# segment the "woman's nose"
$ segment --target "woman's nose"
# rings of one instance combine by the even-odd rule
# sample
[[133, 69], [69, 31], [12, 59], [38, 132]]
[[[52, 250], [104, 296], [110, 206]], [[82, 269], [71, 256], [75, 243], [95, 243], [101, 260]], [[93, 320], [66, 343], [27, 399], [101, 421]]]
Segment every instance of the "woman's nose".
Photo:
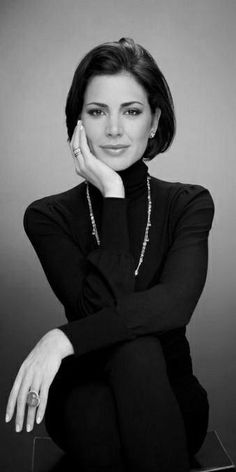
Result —
[[121, 123], [119, 117], [109, 117], [106, 124], [106, 135], [109, 136], [121, 136], [123, 133], [123, 128]]

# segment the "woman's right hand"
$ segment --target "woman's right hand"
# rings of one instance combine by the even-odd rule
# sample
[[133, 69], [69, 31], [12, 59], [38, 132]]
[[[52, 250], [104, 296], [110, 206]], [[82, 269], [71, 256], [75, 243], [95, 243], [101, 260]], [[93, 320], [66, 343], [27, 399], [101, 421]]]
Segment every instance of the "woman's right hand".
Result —
[[[70, 146], [75, 165], [76, 173], [90, 182], [99, 189], [104, 197], [124, 197], [124, 186], [121, 177], [114, 170], [94, 156], [91, 152], [88, 145], [84, 127], [80, 121], [78, 121], [71, 140]], [[75, 155], [77, 148], [81, 151], [79, 154]]]
[[26, 431], [32, 431], [34, 424], [36, 412], [36, 408], [32, 406], [27, 405], [27, 395], [30, 389], [40, 393], [40, 402], [37, 414], [37, 423], [42, 421], [46, 408], [49, 390], [50, 386], [60, 367], [62, 360], [67, 354], [70, 355], [71, 353], [64, 341], [64, 334], [57, 329], [53, 329], [46, 333], [38, 342], [24, 361], [19, 370], [10, 393], [6, 410], [6, 423], [11, 420], [16, 409], [16, 431], [20, 432], [23, 426], [26, 409], [28, 407], [27, 424], [29, 427]]

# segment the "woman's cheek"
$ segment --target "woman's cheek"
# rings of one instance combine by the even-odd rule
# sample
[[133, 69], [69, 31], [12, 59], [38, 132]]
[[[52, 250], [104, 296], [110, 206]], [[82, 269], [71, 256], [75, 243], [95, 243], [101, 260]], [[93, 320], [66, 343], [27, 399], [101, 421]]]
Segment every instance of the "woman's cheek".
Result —
[[98, 152], [96, 150], [96, 145], [92, 140], [87, 137], [87, 141], [88, 145], [89, 148], [91, 153], [96, 157], [98, 157]]
[[143, 142], [143, 143], [147, 141], [149, 137], [150, 129], [148, 126], [146, 126], [142, 128], [139, 133], [137, 137], [140, 143]]
[[90, 140], [87, 136], [87, 140], [88, 146], [91, 152], [94, 153], [95, 152], [94, 149], [93, 144], [91, 140], [91, 138]]
[[145, 122], [141, 121], [138, 127], [134, 130], [136, 137], [137, 140], [140, 141], [145, 141], [148, 139], [150, 130], [150, 125], [145, 119]]

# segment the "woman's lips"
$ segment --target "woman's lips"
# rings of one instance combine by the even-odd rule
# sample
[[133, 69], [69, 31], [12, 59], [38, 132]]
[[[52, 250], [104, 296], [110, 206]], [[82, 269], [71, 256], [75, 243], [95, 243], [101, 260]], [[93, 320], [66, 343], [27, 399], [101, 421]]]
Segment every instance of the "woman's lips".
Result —
[[105, 153], [107, 153], [109, 155], [115, 155], [115, 156], [123, 154], [128, 148], [130, 146], [101, 146], [101, 147]]

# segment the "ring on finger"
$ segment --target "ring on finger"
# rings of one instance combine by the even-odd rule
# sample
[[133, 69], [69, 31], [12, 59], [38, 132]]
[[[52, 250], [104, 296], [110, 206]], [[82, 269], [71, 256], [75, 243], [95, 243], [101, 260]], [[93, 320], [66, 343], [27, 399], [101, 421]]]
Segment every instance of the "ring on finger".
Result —
[[78, 155], [82, 154], [81, 151], [80, 147], [76, 147], [78, 148], [73, 149], [73, 153], [75, 157], [78, 157]]
[[34, 407], [38, 407], [40, 403], [40, 398], [38, 392], [32, 389], [30, 389], [27, 395], [27, 399], [26, 402], [29, 406]]

